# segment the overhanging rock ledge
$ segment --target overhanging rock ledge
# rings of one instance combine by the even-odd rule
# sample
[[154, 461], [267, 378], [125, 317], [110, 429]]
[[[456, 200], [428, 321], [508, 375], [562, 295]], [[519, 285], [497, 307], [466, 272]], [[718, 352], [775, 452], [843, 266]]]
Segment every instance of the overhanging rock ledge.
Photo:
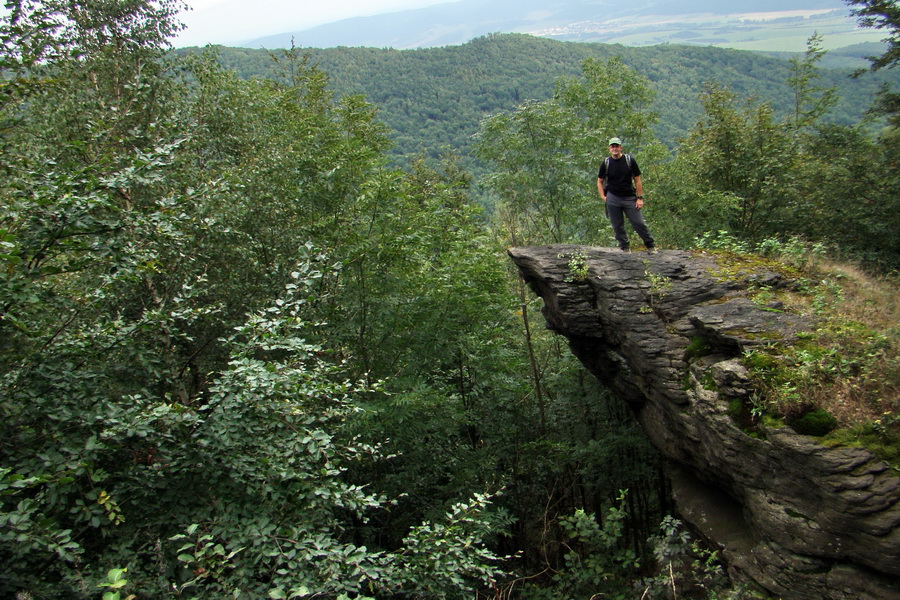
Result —
[[667, 250], [655, 255], [588, 246], [556, 245], [512, 248], [507, 252], [532, 290], [544, 300], [543, 312], [549, 328], [568, 339], [570, 348], [590, 372], [630, 404], [649, 439], [667, 458], [679, 514], [720, 547], [733, 575], [756, 584], [786, 600], [900, 600], [900, 478], [888, 465], [863, 448], [828, 448], [788, 428], [760, 428], [758, 436], [750, 436], [729, 413], [729, 402], [748, 399], [753, 387], [739, 359], [745, 349], [774, 340], [787, 343], [814, 325], [800, 316], [765, 310], [747, 299], [746, 290], [753, 285], [781, 286], [793, 283], [779, 273], [757, 270], [723, 276], [714, 256]]

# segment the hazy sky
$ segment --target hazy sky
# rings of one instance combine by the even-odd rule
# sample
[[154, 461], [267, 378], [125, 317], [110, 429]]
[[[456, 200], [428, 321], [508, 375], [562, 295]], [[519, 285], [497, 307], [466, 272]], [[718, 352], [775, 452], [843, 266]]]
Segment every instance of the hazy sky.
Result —
[[428, 6], [455, 0], [186, 0], [193, 10], [184, 13], [180, 19], [188, 27], [174, 42], [175, 47], [190, 46], [202, 46], [210, 43], [226, 45], [272, 34], [303, 30], [326, 23], [357, 16], [364, 16]]

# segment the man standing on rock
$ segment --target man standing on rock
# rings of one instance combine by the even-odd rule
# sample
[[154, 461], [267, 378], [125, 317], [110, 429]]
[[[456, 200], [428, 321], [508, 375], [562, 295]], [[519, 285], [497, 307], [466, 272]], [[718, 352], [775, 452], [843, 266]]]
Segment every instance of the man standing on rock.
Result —
[[656, 254], [654, 240], [641, 212], [644, 202], [640, 167], [631, 155], [623, 153], [622, 142], [617, 136], [609, 139], [609, 150], [610, 156], [604, 159], [599, 168], [597, 185], [599, 193], [604, 202], [619, 248], [624, 252], [630, 252], [630, 243], [625, 228], [624, 218], [627, 217], [635, 231], [644, 243], [649, 253]]

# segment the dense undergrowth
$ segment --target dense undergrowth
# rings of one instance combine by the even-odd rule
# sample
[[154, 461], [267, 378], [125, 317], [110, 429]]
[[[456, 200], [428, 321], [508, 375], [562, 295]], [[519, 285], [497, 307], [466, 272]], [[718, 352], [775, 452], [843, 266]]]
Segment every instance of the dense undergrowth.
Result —
[[766, 310], [791, 312], [809, 317], [815, 325], [794, 343], [786, 344], [775, 340], [747, 351], [743, 359], [760, 391], [752, 399], [749, 411], [753, 421], [783, 422], [799, 433], [820, 437], [823, 444], [865, 446], [895, 466], [900, 466], [900, 333], [900, 281], [893, 275], [874, 275], [853, 264], [828, 259], [822, 246], [806, 244], [797, 239], [785, 244], [770, 239], [753, 246], [722, 234], [701, 239], [701, 246], [716, 251], [724, 268], [718, 275], [726, 277], [758, 270], [776, 270], [787, 278], [789, 285], [760, 286], [751, 290], [751, 299]]

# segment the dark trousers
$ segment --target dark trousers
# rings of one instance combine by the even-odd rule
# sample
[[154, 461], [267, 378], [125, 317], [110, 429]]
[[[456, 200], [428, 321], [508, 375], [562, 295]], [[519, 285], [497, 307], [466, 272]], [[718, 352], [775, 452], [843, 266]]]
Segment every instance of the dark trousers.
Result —
[[636, 197], [623, 198], [607, 192], [606, 201], [606, 207], [610, 221], [614, 231], [616, 241], [620, 249], [625, 250], [629, 249], [630, 245], [624, 222], [626, 217], [647, 248], [654, 248], [654, 240], [649, 229], [644, 220], [641, 211], [636, 208]]

